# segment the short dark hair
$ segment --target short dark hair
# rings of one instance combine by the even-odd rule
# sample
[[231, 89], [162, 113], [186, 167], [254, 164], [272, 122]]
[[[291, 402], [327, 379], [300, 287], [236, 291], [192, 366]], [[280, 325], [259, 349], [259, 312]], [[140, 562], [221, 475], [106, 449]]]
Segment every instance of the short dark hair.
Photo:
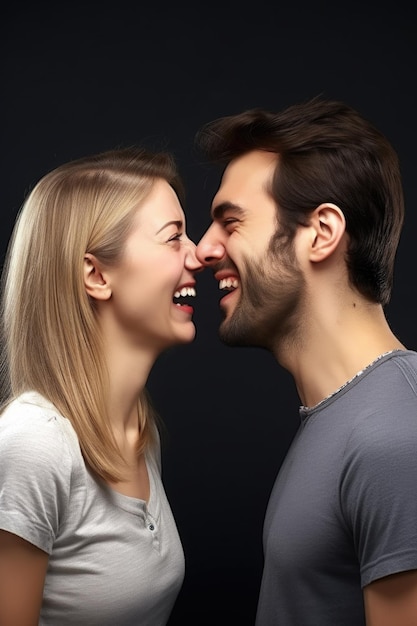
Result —
[[336, 203], [344, 213], [349, 240], [346, 260], [351, 283], [366, 297], [385, 306], [391, 297], [395, 258], [404, 219], [404, 199], [398, 155], [385, 136], [353, 108], [342, 102], [316, 97], [277, 112], [257, 108], [219, 118], [204, 125], [196, 135], [196, 145], [209, 160], [225, 165], [236, 157], [253, 150], [262, 150], [277, 153], [277, 165], [271, 187], [271, 194], [276, 204], [280, 223], [291, 238], [297, 226], [305, 223], [309, 213], [323, 202]]

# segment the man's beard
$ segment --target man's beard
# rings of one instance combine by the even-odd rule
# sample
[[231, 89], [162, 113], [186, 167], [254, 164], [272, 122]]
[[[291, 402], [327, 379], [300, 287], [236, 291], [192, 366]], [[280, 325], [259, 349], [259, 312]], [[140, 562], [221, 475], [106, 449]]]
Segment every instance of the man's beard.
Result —
[[261, 261], [245, 260], [243, 270], [240, 274], [240, 300], [230, 317], [223, 320], [219, 329], [219, 337], [226, 344], [232, 346], [242, 346], [259, 347], [271, 350], [279, 343], [280, 339], [287, 338], [293, 333], [296, 328], [297, 311], [304, 292], [304, 279], [298, 266], [291, 243], [274, 250], [270, 247]]

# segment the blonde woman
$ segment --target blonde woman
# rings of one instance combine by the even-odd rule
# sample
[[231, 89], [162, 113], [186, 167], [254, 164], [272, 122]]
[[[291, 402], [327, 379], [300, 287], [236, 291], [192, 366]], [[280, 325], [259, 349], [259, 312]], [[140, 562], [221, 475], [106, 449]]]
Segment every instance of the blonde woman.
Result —
[[202, 267], [195, 257], [195, 245], [186, 235], [182, 184], [171, 155], [150, 153], [140, 148], [124, 148], [65, 163], [42, 178], [25, 201], [14, 228], [3, 272], [2, 312], [3, 332], [3, 406], [0, 418], [0, 625], [7, 626], [59, 625], [98, 626], [161, 626], [166, 624], [182, 584], [184, 573], [184, 555], [176, 526], [161, 480], [159, 436], [155, 416], [146, 394], [146, 381], [156, 358], [169, 347], [193, 341], [195, 331], [191, 301], [195, 294], [195, 273]]

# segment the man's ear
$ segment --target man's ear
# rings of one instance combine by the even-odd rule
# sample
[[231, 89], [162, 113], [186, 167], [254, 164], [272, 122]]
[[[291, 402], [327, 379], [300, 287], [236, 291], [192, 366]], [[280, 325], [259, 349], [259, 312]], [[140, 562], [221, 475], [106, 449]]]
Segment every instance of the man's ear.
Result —
[[310, 228], [312, 229], [313, 237], [311, 244], [309, 257], [312, 262], [319, 262], [324, 260], [330, 256], [337, 248], [346, 231], [346, 223], [344, 214], [340, 208], [336, 205], [331, 203], [323, 203], [314, 210], [310, 217]]
[[108, 300], [111, 295], [111, 288], [107, 280], [100, 267], [100, 264], [95, 256], [90, 253], [86, 253], [84, 256], [84, 283], [87, 294], [91, 297], [97, 300]]

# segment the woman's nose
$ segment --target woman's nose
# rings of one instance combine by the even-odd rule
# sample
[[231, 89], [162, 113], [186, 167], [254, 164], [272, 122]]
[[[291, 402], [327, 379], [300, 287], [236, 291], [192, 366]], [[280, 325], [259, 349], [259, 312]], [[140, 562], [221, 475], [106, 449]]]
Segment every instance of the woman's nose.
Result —
[[202, 269], [203, 265], [198, 258], [196, 254], [196, 245], [193, 241], [189, 240], [187, 242], [187, 250], [185, 260], [185, 267], [191, 271], [196, 272]]

